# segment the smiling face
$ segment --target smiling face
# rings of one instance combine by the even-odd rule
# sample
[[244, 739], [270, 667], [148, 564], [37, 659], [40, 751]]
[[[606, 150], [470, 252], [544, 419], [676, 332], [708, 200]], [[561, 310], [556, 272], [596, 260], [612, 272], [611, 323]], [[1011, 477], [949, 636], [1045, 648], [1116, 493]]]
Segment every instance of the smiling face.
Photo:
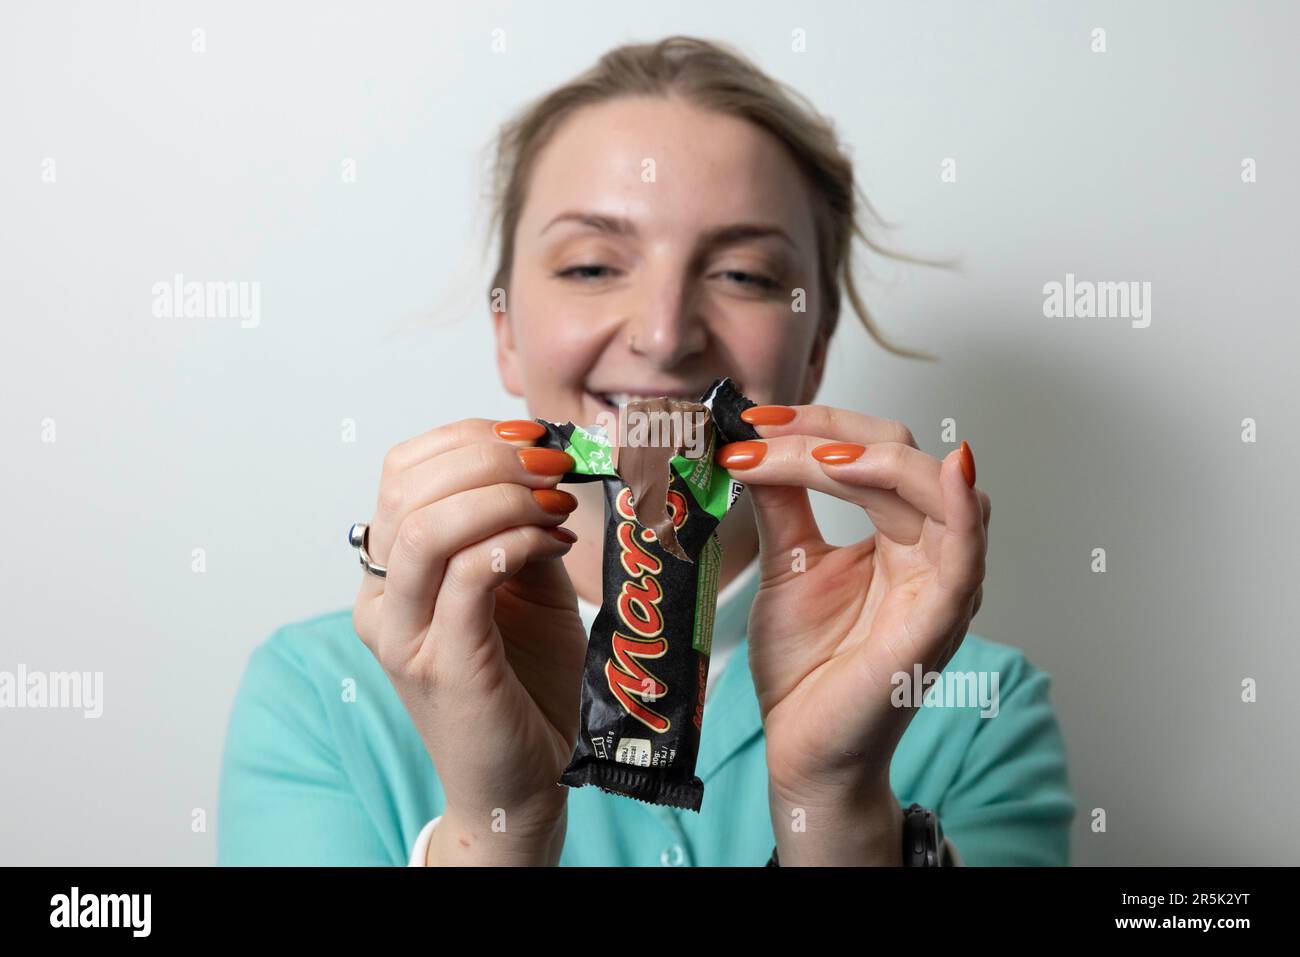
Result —
[[[579, 110], [566, 120], [538, 157], [517, 228], [506, 311], [494, 314], [500, 372], [507, 390], [526, 399], [531, 417], [591, 424], [629, 397], [666, 395], [697, 399], [714, 379], [728, 374], [755, 403], [810, 403], [820, 383], [826, 350], [817, 323], [821, 305], [814, 220], [806, 183], [794, 162], [777, 138], [745, 120], [693, 106], [678, 98], [619, 98]], [[795, 288], [805, 290], [804, 312], [793, 310]]]

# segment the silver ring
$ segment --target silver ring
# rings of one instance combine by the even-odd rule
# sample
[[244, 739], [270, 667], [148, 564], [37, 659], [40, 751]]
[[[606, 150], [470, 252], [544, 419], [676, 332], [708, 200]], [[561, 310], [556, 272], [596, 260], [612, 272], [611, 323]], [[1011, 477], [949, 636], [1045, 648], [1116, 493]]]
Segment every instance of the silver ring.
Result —
[[349, 530], [349, 544], [359, 550], [360, 563], [368, 573], [382, 579], [386, 578], [387, 569], [373, 562], [368, 552], [368, 541], [369, 525], [362, 523], [354, 523]]

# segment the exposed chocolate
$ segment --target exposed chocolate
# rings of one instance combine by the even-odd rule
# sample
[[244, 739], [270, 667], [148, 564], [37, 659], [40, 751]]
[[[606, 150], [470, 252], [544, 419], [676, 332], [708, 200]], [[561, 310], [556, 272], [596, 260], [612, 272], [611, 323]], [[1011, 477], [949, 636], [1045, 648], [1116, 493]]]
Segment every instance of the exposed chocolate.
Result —
[[700, 447], [695, 459], [711, 453], [713, 427], [709, 409], [700, 402], [663, 397], [633, 400], [624, 406], [625, 420], [641, 415], [640, 423], [650, 423], [651, 427], [638, 429], [626, 421], [624, 431], [630, 439], [643, 439], [617, 448], [617, 471], [631, 491], [636, 518], [643, 526], [654, 531], [656, 538], [664, 549], [682, 561], [694, 561], [679, 545], [668, 500], [668, 492], [672, 477], [671, 460], [676, 456], [690, 458], [690, 435], [695, 434]]

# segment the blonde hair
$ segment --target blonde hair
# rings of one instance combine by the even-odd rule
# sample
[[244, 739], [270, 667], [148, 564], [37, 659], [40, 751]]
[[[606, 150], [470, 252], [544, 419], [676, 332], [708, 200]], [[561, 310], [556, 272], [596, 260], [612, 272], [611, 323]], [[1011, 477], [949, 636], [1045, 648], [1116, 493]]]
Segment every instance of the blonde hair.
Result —
[[867, 220], [887, 227], [856, 184], [851, 161], [841, 147], [832, 125], [800, 93], [768, 76], [744, 56], [724, 44], [676, 34], [653, 43], [623, 45], [604, 54], [592, 68], [526, 106], [499, 129], [492, 166], [491, 217], [487, 240], [499, 229], [501, 255], [488, 292], [492, 303], [497, 291], [508, 288], [513, 263], [515, 230], [524, 206], [530, 176], [539, 155], [561, 123], [579, 108], [623, 96], [668, 96], [676, 93], [697, 106], [750, 120], [771, 133], [786, 146], [810, 185], [818, 247], [820, 287], [825, 298], [821, 322], [827, 343], [838, 324], [842, 287], [857, 315], [875, 342], [896, 355], [935, 360], [934, 356], [892, 345], [881, 333], [857, 289], [851, 267], [853, 236], [857, 236], [870, 251], [893, 259], [932, 265], [944, 264], [887, 250], [870, 237], [862, 224]]

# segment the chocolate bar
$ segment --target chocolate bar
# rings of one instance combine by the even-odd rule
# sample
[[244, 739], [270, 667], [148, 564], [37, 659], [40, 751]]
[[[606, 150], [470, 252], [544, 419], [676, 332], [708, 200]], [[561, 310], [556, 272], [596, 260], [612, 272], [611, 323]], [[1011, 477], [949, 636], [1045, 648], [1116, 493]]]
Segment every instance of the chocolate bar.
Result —
[[[574, 754], [559, 783], [572, 787], [592, 785], [647, 802], [700, 811], [704, 787], [696, 772], [722, 553], [715, 529], [745, 487], [712, 459], [720, 444], [760, 437], [739, 415], [753, 404], [724, 377], [714, 382], [697, 403], [664, 397], [626, 403], [625, 421], [639, 415], [637, 424], [679, 425], [671, 441], [634, 441], [618, 446], [604, 428], [536, 420], [548, 429], [537, 445], [568, 451], [577, 465], [561, 482], [603, 481], [605, 500], [602, 603], [590, 633], [581, 694], [581, 729]], [[686, 442], [688, 426], [701, 430], [695, 443]]]

